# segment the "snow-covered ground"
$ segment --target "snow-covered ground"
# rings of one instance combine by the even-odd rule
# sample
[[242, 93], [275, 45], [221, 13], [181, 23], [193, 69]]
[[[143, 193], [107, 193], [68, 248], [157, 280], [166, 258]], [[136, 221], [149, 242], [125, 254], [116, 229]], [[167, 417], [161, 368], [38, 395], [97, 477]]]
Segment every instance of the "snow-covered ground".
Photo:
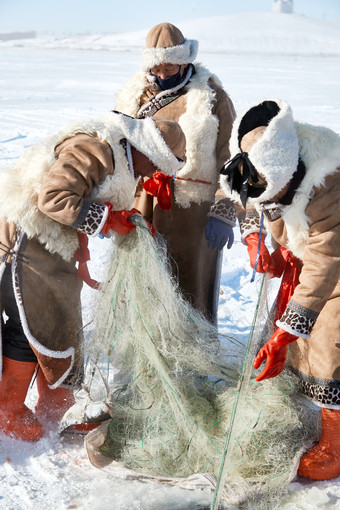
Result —
[[[199, 61], [220, 77], [238, 112], [262, 99], [275, 98], [286, 99], [292, 107], [296, 118], [316, 124], [326, 125], [340, 134], [340, 25], [300, 16], [269, 13], [226, 16], [178, 24], [187, 37], [200, 39]], [[0, 43], [0, 169], [9, 165], [30, 146], [72, 119], [99, 115], [113, 107], [114, 94], [138, 67], [146, 29], [136, 33], [76, 37], [60, 40], [51, 37]], [[0, 436], [0, 510], [42, 510], [48, 507], [54, 510], [74, 509], [109, 510], [183, 510], [208, 508], [212, 496], [208, 493], [115, 479], [94, 468], [88, 460], [81, 437], [59, 437], [55, 430], [49, 430], [44, 438], [34, 445]], [[237, 237], [232, 251], [224, 251], [219, 312], [219, 325], [221, 329], [242, 334], [248, 331], [254, 311], [258, 292], [258, 280], [251, 284], [247, 252]], [[288, 496], [280, 507], [285, 510], [340, 509], [340, 479], [323, 482], [314, 482], [298, 477], [290, 484]], [[100, 277], [100, 268], [107, 252], [106, 240], [91, 240], [92, 261], [89, 267], [93, 276]], [[92, 291], [83, 289], [83, 310], [86, 317], [91, 313]], [[35, 388], [27, 401], [34, 403]]]

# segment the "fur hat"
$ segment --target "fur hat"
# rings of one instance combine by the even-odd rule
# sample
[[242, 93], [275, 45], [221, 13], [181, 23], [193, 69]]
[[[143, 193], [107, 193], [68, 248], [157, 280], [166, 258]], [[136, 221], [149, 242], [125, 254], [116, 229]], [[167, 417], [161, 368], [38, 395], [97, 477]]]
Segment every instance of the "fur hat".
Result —
[[291, 109], [285, 101], [279, 100], [266, 100], [249, 109], [242, 115], [236, 118], [233, 127], [230, 142], [230, 149], [231, 159], [222, 167], [220, 180], [222, 188], [226, 195], [243, 204], [254, 205], [269, 201], [285, 188], [292, 178], [297, 169], [299, 160], [299, 142]]
[[184, 165], [183, 157], [185, 153], [186, 145], [185, 135], [180, 126], [176, 121], [167, 119], [162, 117], [150, 117], [142, 119], [136, 119], [120, 113], [119, 118], [119, 123], [122, 133], [132, 146], [145, 155], [161, 171], [165, 174], [171, 176], [181, 169]]
[[178, 160], [183, 160], [185, 154], [186, 146], [186, 141], [184, 133], [180, 125], [176, 121], [161, 117], [154, 116], [152, 119], [155, 123], [157, 128], [166, 144], [174, 155]]
[[143, 71], [148, 71], [157, 65], [166, 63], [175, 64], [188, 64], [193, 62], [196, 57], [198, 49], [198, 41], [194, 40], [185, 39], [181, 31], [175, 26], [169, 23], [162, 23], [151, 28], [147, 35], [145, 48], [143, 52], [141, 67]]

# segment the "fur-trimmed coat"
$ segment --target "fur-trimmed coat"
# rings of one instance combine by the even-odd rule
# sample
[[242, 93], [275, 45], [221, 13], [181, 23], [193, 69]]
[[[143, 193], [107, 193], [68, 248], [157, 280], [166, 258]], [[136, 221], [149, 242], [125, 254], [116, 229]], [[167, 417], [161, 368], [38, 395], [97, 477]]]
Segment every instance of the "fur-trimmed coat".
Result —
[[82, 365], [82, 328], [80, 295], [82, 283], [77, 274], [75, 253], [78, 247], [78, 232], [97, 236], [105, 222], [108, 210], [105, 202], [111, 202], [115, 210], [130, 209], [133, 201], [136, 185], [131, 158], [126, 141], [130, 142], [166, 172], [170, 173], [178, 162], [150, 118], [139, 122], [118, 114], [108, 113], [99, 118], [70, 123], [53, 136], [28, 150], [13, 167], [3, 170], [1, 174], [0, 201], [0, 275], [2, 275], [6, 264], [11, 264], [13, 287], [24, 332], [51, 387], [55, 387], [71, 379], [72, 372], [78, 372]]
[[[220, 80], [207, 69], [199, 64], [195, 64], [195, 72], [185, 87], [185, 92], [174, 101], [163, 107], [155, 114], [177, 121], [184, 131], [186, 138], [186, 164], [177, 174], [178, 179], [175, 180], [175, 202], [182, 207], [187, 207], [192, 203], [200, 203], [204, 201], [214, 201], [215, 194], [218, 184], [219, 171], [223, 164], [229, 157], [229, 140], [235, 113], [233, 105], [229, 97], [223, 89]], [[122, 89], [117, 97], [116, 109], [136, 118], [140, 108], [153, 98], [156, 94], [152, 89], [145, 73], [139, 72]], [[212, 184], [201, 184], [193, 180], [203, 180]], [[161, 91], [156, 95], [161, 96], [167, 91]], [[192, 180], [186, 181], [179, 178]]]
[[[95, 195], [108, 176], [114, 176], [113, 156], [110, 146], [86, 134], [78, 134], [58, 144], [55, 151], [46, 148], [46, 159], [52, 163], [38, 166], [45, 147], [39, 146], [32, 158], [27, 155], [12, 172], [2, 174], [2, 196], [11, 191], [12, 201], [1, 201], [0, 240], [1, 267], [11, 263], [13, 285], [22, 325], [27, 338], [51, 387], [65, 383], [65, 379], [73, 380], [72, 375], [80, 372], [82, 365], [82, 347], [83, 339], [80, 294], [83, 283], [77, 274], [75, 252], [78, 247], [77, 230], [71, 226], [81, 215], [83, 197], [89, 200], [91, 191]], [[130, 207], [133, 197], [133, 188], [125, 198], [121, 198], [121, 208]], [[67, 190], [67, 198], [62, 194], [61, 189]], [[26, 168], [26, 181], [21, 181]]]
[[[289, 249], [303, 263], [299, 281], [283, 315], [277, 325], [290, 333], [299, 337], [298, 341], [291, 344], [289, 348], [289, 363], [300, 376], [305, 394], [322, 406], [340, 408], [340, 136], [327, 128], [296, 122], [301, 157], [306, 167], [306, 173], [294, 196], [291, 204], [271, 210], [264, 210], [266, 226], [277, 243]], [[250, 214], [246, 219], [243, 231], [245, 237], [252, 231], [256, 231], [254, 215]]]
[[[216, 321], [219, 281], [219, 254], [208, 247], [204, 232], [208, 219], [208, 215], [215, 216], [231, 226], [235, 225], [235, 208], [229, 200], [223, 200], [214, 204], [215, 196], [218, 186], [219, 171], [223, 164], [229, 157], [229, 139], [235, 115], [234, 107], [229, 97], [222, 87], [219, 79], [203, 66], [195, 63], [195, 71], [177, 98], [157, 111], [153, 116], [161, 116], [178, 122], [186, 136], [185, 165], [176, 175], [173, 185], [174, 204], [170, 213], [159, 208], [156, 200], [149, 196], [140, 187], [134, 205], [156, 228], [164, 236], [173, 261], [174, 271], [184, 295], [198, 308], [210, 318]], [[117, 97], [115, 108], [134, 117], [155, 97], [160, 98], [170, 91], [154, 91], [145, 72], [139, 72], [123, 87]]]

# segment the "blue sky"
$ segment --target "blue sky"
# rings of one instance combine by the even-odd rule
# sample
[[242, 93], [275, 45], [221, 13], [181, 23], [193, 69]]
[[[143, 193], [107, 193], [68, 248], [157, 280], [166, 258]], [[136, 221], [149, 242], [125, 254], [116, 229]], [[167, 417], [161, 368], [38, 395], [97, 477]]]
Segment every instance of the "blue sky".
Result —
[[[4, 33], [18, 30], [35, 30], [40, 33], [49, 32], [54, 32], [61, 35], [66, 34], [108, 32], [123, 32], [149, 28], [159, 22], [166, 21], [177, 23], [184, 20], [244, 12], [271, 12], [273, 0], [175, 0], [164, 2], [143, 0], [6, 0], [0, 0], [0, 32]], [[294, 0], [294, 9], [295, 13], [340, 23], [340, 0]]]

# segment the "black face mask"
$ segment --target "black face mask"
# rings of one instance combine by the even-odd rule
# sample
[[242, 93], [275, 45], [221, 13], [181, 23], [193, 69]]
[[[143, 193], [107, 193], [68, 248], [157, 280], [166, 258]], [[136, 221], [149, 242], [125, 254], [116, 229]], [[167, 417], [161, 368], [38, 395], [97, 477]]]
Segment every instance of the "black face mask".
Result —
[[173, 88], [180, 84], [183, 78], [180, 73], [181, 73], [181, 66], [179, 66], [179, 71], [175, 74], [165, 79], [162, 79], [152, 73], [149, 73], [153, 76], [155, 76], [157, 84], [164, 90], [168, 90]]

